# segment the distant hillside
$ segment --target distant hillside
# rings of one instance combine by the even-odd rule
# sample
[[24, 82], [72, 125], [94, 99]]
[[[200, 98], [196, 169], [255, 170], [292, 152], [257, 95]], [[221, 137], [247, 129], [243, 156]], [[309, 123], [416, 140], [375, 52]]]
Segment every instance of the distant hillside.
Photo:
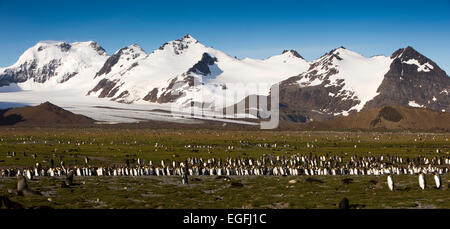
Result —
[[303, 124], [302, 128], [308, 129], [327, 130], [355, 130], [359, 129], [364, 130], [417, 130], [440, 131], [450, 131], [450, 113], [442, 112], [421, 108], [394, 106], [386, 106], [369, 110], [365, 110], [348, 116], [337, 117], [333, 119], [325, 121], [315, 121]]
[[79, 125], [92, 124], [95, 120], [82, 115], [75, 114], [62, 108], [48, 102], [46, 102], [36, 106], [30, 106], [18, 108], [13, 108], [4, 110], [0, 110], [0, 125], [19, 125], [23, 126], [44, 125]]

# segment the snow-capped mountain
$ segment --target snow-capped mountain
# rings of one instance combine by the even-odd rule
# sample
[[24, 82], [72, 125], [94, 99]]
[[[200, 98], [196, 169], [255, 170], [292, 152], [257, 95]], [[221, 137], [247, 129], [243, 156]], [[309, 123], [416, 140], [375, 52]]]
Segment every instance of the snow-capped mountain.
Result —
[[330, 118], [339, 115], [344, 115], [366, 109], [389, 105], [418, 106], [443, 111], [450, 111], [450, 98], [447, 94], [450, 90], [450, 77], [433, 62], [410, 47], [396, 51], [391, 57], [377, 56], [367, 58], [344, 48], [340, 47], [311, 62], [310, 68], [305, 72], [281, 82], [280, 87], [280, 101], [284, 119], [295, 121], [305, 121]]
[[262, 60], [248, 58], [238, 59], [220, 51], [202, 44], [190, 35], [165, 43], [158, 49], [148, 54], [136, 44], [122, 48], [110, 56], [94, 41], [69, 43], [61, 42], [40, 42], [26, 51], [14, 65], [0, 69], [0, 91], [4, 92], [25, 90], [29, 96], [36, 91], [47, 97], [64, 97], [66, 102], [73, 100], [82, 101], [86, 100], [95, 101], [99, 104], [118, 102], [125, 106], [129, 102], [140, 106], [151, 104], [155, 105], [180, 104], [189, 106], [194, 105], [217, 108], [228, 107], [252, 95], [269, 95], [271, 85], [280, 83], [280, 103], [281, 117], [288, 120], [304, 122], [310, 120], [326, 119], [363, 110], [388, 105], [394, 105], [420, 107], [446, 112], [450, 111], [450, 77], [435, 63], [410, 47], [398, 50], [390, 56], [375, 56], [368, 58], [342, 47], [332, 50], [316, 60], [308, 62], [297, 51], [285, 50], [280, 54]]
[[[203, 45], [190, 35], [164, 44], [157, 50], [147, 56], [128, 62], [132, 68], [122, 67], [123, 71], [117, 72], [112, 71], [105, 74], [101, 71], [97, 75], [103, 79], [90, 91], [89, 95], [111, 98], [116, 101], [128, 103], [145, 103], [152, 102], [163, 103], [172, 102], [181, 103], [196, 102], [190, 100], [191, 96], [186, 96], [182, 93], [191, 93], [200, 89], [197, 87], [205, 87], [203, 92], [219, 95], [223, 94], [223, 85], [229, 83], [267, 83], [268, 87], [260, 89], [261, 93], [268, 94], [270, 85], [306, 70], [310, 64], [294, 51], [286, 51], [282, 54], [263, 60], [257, 60], [248, 58], [240, 60], [212, 48]], [[193, 83], [194, 78], [201, 82], [196, 88]], [[112, 58], [117, 58], [114, 54], [106, 64], [113, 63]], [[213, 99], [208, 95], [198, 99], [206, 98]]]
[[95, 42], [91, 41], [87, 42], [76, 42], [72, 43], [58, 42], [40, 42], [23, 53], [15, 64], [6, 68], [0, 69], [0, 86], [13, 86], [10, 84], [17, 84], [20, 89], [29, 90], [42, 90], [47, 89], [52, 90], [63, 87], [75, 78], [79, 82], [69, 85], [72, 86], [76, 85], [81, 86], [87, 84], [91, 81], [92, 76], [98, 71], [108, 57], [104, 49]]

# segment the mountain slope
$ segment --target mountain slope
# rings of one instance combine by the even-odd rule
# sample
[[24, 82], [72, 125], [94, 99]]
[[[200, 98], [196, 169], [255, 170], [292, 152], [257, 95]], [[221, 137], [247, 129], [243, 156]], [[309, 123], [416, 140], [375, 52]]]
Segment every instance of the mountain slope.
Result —
[[441, 112], [427, 109], [411, 107], [391, 106], [385, 106], [372, 109], [365, 110], [345, 117], [341, 116], [330, 120], [322, 121], [315, 121], [304, 124], [302, 128], [310, 129], [331, 130], [349, 130], [353, 129], [368, 130], [380, 129], [395, 130], [424, 130], [433, 131], [437, 130], [450, 131], [450, 113], [446, 112]]
[[71, 112], [65, 110], [55, 105], [48, 102], [46, 102], [36, 106], [30, 107], [30, 106], [18, 108], [9, 109], [5, 110], [0, 110], [0, 125], [28, 125], [26, 126], [35, 125], [53, 125], [58, 124], [62, 125], [66, 124], [77, 125], [81, 125], [92, 124], [95, 120], [82, 115], [75, 114]]
[[378, 95], [372, 100], [367, 103], [364, 108], [367, 109], [388, 105], [397, 105], [419, 107], [427, 108], [442, 111], [450, 111], [450, 79], [447, 75], [436, 63], [419, 53], [411, 47], [400, 49], [393, 53], [391, 57], [392, 61], [389, 72], [386, 73], [382, 83], [378, 89]]

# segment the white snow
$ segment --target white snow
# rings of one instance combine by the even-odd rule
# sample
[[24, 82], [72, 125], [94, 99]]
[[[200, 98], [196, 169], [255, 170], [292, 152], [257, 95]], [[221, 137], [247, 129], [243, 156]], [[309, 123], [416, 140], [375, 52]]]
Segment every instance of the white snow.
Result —
[[424, 107], [424, 106], [419, 104], [414, 101], [409, 101], [408, 105], [412, 107]]
[[404, 61], [402, 62], [408, 64], [412, 65], [416, 65], [418, 67], [417, 71], [420, 72], [420, 71], [429, 72], [431, 68], [432, 70], [433, 68], [433, 66], [429, 63], [428, 62], [421, 65], [418, 60], [414, 59], [409, 59], [408, 61]]
[[359, 106], [355, 107], [357, 111], [361, 110], [365, 103], [372, 99], [378, 94], [377, 90], [389, 68], [392, 61], [389, 57], [382, 56], [378, 56], [367, 58], [355, 52], [350, 51], [346, 49], [339, 49], [339, 55], [343, 60], [337, 62], [338, 69], [339, 73], [331, 77], [331, 81], [339, 79], [344, 79], [345, 84], [344, 88], [350, 91], [354, 91], [360, 102]]
[[[341, 115], [344, 116], [348, 116], [349, 114], [349, 112], [347, 111], [341, 111], [343, 112], [333, 113], [333, 116], [337, 116]], [[348, 109], [351, 110], [353, 109]]]
[[315, 110], [310, 110], [313, 112], [320, 113], [318, 114], [323, 114], [323, 112]]
[[[56, 68], [55, 75], [43, 83], [34, 82], [34, 79], [30, 79], [24, 82], [10, 87], [15, 87], [19, 90], [47, 91], [62, 90], [71, 90], [77, 88], [81, 94], [85, 94], [89, 88], [95, 86], [95, 82], [92, 80], [96, 73], [104, 63], [109, 56], [105, 53], [99, 53], [91, 46], [95, 44], [92, 40], [87, 42], [78, 42], [70, 43], [71, 48], [67, 51], [61, 51], [60, 45], [64, 44], [64, 42], [40, 42], [24, 52], [16, 63], [11, 66], [4, 69], [3, 71], [10, 69], [14, 69], [25, 63], [31, 64], [34, 61], [36, 61], [36, 71], [39, 72], [47, 65], [53, 61], [58, 61], [62, 64]], [[67, 76], [74, 73], [78, 73], [75, 76], [67, 80]]]
[[[208, 53], [212, 58], [217, 58], [217, 62], [209, 67], [211, 74], [205, 77], [199, 78], [207, 85], [189, 89], [187, 84], [172, 91], [182, 91], [187, 93], [186, 98], [181, 98], [176, 102], [182, 104], [188, 102], [186, 99], [192, 97], [194, 92], [200, 90], [207, 94], [202, 98], [210, 98], [219, 96], [226, 93], [219, 85], [230, 84], [227, 90], [236, 92], [248, 89], [244, 86], [240, 85], [230, 85], [237, 83], [245, 84], [256, 83], [266, 85], [264, 88], [260, 87], [257, 91], [247, 90], [247, 94], [251, 94], [255, 92], [265, 95], [269, 93], [271, 85], [281, 81], [291, 76], [297, 75], [306, 70], [309, 66], [308, 62], [300, 58], [296, 57], [290, 52], [268, 58], [263, 60], [259, 60], [247, 58], [241, 61], [213, 48], [205, 46], [190, 36], [182, 39], [169, 42], [161, 49], [155, 51], [146, 57], [138, 61], [138, 66], [122, 74], [108, 74], [105, 78], [112, 80], [117, 79], [122, 85], [116, 95], [120, 95], [122, 91], [127, 91], [131, 94], [124, 100], [139, 104], [147, 104], [148, 102], [141, 99], [155, 88], [158, 88], [158, 97], [163, 93], [162, 89], [168, 87], [173, 78], [183, 79], [182, 74], [184, 73], [201, 59], [203, 54]], [[243, 95], [235, 97], [237, 101], [243, 99]], [[201, 99], [194, 94], [194, 100]]]
[[[347, 98], [354, 97], [348, 92], [354, 92], [356, 97], [362, 102], [348, 110], [356, 109], [359, 112], [365, 104], [379, 94], [377, 90], [389, 68], [392, 61], [391, 57], [381, 56], [375, 56], [367, 58], [358, 53], [349, 50], [344, 48], [338, 48], [333, 53], [338, 55], [343, 60], [340, 60], [333, 58], [332, 64], [338, 71], [338, 73], [329, 77], [330, 82], [327, 86], [336, 85], [334, 86], [341, 85], [337, 82], [343, 79], [344, 86], [339, 94], [343, 95]], [[322, 62], [329, 56], [325, 56], [313, 62], [313, 63]], [[323, 70], [322, 64], [318, 66]]]

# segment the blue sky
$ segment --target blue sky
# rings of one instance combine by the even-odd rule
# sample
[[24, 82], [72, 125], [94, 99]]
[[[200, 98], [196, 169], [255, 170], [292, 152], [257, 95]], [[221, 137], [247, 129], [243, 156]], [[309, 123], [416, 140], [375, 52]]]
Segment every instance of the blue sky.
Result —
[[448, 73], [450, 72], [450, 0], [438, 1], [342, 1], [287, 1], [283, 0], [269, 1], [252, 1], [238, 0], [216, 1], [212, 0], [204, 1], [117, 1], [113, 0], [67, 1], [30, 1], [0, 0], [0, 67], [12, 65], [25, 50], [41, 40], [61, 40], [70, 42], [77, 41], [95, 40], [111, 54], [120, 48], [134, 43], [138, 44], [149, 53], [167, 41], [177, 39], [189, 33], [204, 44], [241, 58], [245, 57], [262, 58], [278, 54], [285, 49], [295, 49], [309, 61], [340, 45], [367, 56], [382, 54], [389, 55], [397, 49], [411, 45], [420, 52], [433, 60]]

